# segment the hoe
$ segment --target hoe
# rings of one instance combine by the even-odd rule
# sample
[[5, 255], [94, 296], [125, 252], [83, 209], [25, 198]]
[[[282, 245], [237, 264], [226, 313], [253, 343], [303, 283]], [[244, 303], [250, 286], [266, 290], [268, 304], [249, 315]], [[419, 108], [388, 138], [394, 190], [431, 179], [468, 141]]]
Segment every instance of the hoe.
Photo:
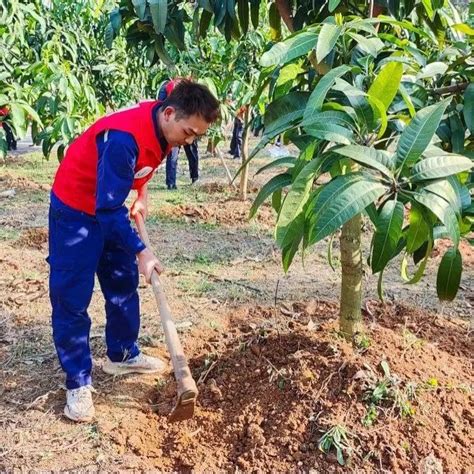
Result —
[[[151, 278], [151, 282], [154, 294], [158, 305], [160, 317], [165, 337], [166, 344], [171, 357], [174, 372], [177, 383], [177, 402], [169, 417], [170, 422], [182, 421], [192, 418], [198, 393], [197, 387], [190, 370], [181, 344], [179, 339], [175, 325], [157, 272], [153, 271]], [[141, 213], [136, 213], [135, 220], [140, 237], [147, 247], [151, 249], [149, 237]]]

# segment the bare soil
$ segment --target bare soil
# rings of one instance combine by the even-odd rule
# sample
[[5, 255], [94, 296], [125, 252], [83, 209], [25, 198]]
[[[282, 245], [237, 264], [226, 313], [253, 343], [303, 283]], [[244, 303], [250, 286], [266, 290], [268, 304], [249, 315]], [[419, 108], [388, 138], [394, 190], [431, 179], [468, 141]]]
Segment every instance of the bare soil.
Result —
[[[204, 204], [193, 205], [185, 204], [162, 207], [159, 214], [160, 217], [171, 218], [182, 218], [187, 222], [196, 222], [217, 225], [232, 226], [246, 224], [249, 220], [249, 202], [244, 202], [235, 198], [228, 198]], [[275, 223], [275, 214], [270, 205], [266, 204], [261, 207], [259, 212], [255, 218], [256, 222], [266, 227], [271, 228]]]
[[[453, 304], [438, 305], [434, 287], [437, 266], [447, 244], [440, 240], [428, 266], [428, 274], [418, 287], [400, 284], [397, 267], [387, 271], [385, 305], [375, 298], [376, 279], [367, 274], [363, 310], [367, 332], [356, 339], [357, 348], [340, 338], [337, 331], [339, 269], [333, 272], [325, 262], [326, 244], [315, 247], [306, 257], [304, 267], [298, 259], [287, 276], [282, 273], [279, 253], [270, 236], [275, 215], [269, 206], [264, 206], [258, 219], [249, 223], [246, 218], [252, 201], [241, 202], [227, 186], [218, 159], [202, 160], [203, 178], [195, 193], [180, 177], [183, 196], [166, 192], [160, 173], [152, 191], [152, 217], [148, 225], [156, 251], [167, 267], [163, 282], [200, 394], [195, 419], [178, 424], [168, 424], [167, 416], [174, 403], [176, 389], [171, 367], [161, 376], [113, 378], [99, 369], [105, 355], [103, 299], [97, 288], [90, 307], [96, 414], [93, 423], [75, 424], [62, 417], [65, 395], [62, 375], [51, 339], [49, 301], [48, 297], [47, 232], [48, 185], [36, 181], [27, 157], [11, 165], [8, 174], [0, 172], [0, 190], [16, 186], [17, 196], [0, 202], [0, 277], [0, 468], [0, 472], [41, 470], [206, 472], [474, 472], [472, 381], [472, 357], [473, 249], [463, 244], [461, 248], [465, 264], [459, 296]], [[142, 314], [140, 342], [144, 352], [168, 359], [152, 291], [142, 283], [140, 287]], [[326, 454], [320, 448], [321, 438], [337, 426], [347, 437], [340, 450], [345, 466], [340, 465], [333, 445]], [[55, 170], [53, 164], [44, 165], [51, 175]]]

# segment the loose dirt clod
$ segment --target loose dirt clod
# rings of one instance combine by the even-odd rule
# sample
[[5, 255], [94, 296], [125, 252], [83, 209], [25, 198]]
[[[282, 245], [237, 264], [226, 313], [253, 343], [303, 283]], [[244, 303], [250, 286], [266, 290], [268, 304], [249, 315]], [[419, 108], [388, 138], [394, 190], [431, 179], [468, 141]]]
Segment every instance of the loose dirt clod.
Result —
[[24, 248], [24, 247], [42, 250], [44, 249], [48, 241], [48, 229], [43, 227], [37, 228], [31, 228], [24, 231], [20, 237], [15, 243], [15, 247], [20, 248]]
[[[175, 206], [165, 206], [160, 209], [159, 214], [164, 217], [171, 218], [180, 217], [191, 222], [196, 222], [229, 226], [240, 226], [249, 222], [249, 204], [234, 198], [229, 199], [211, 202], [201, 205], [182, 204]], [[275, 223], [276, 215], [272, 209], [268, 204], [263, 204], [259, 210], [255, 218], [259, 224], [270, 227]]]

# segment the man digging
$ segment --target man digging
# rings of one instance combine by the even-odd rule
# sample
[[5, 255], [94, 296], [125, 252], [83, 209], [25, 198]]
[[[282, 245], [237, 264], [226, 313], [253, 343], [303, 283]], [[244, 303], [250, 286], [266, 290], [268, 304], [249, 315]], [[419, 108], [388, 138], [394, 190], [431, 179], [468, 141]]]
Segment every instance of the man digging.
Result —
[[143, 243], [131, 225], [124, 202], [132, 189], [137, 191], [137, 196], [131, 207], [131, 214], [147, 215], [147, 182], [172, 148], [192, 143], [199, 136], [205, 134], [210, 124], [218, 118], [219, 104], [206, 87], [191, 81], [182, 80], [164, 102], [148, 101], [99, 119], [72, 143], [58, 169], [52, 189], [49, 216], [49, 256], [53, 338], [60, 363], [66, 375], [67, 401], [64, 412], [67, 417], [75, 421], [90, 421], [95, 413], [92, 398], [92, 360], [89, 344], [90, 320], [87, 310], [91, 300], [96, 273], [105, 299], [107, 359], [102, 368], [107, 374], [152, 373], [163, 371], [166, 365], [159, 359], [142, 354], [137, 345], [140, 324], [138, 288], [139, 273], [143, 274], [149, 284], [153, 270], [162, 272], [162, 266], [156, 257]]

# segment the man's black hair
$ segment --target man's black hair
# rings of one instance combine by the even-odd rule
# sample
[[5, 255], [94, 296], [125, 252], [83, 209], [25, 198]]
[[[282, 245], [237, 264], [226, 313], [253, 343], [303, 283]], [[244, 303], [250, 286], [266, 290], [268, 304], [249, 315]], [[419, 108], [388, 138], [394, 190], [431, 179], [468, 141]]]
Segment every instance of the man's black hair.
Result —
[[217, 120], [219, 113], [220, 104], [206, 86], [192, 81], [188, 79], [181, 79], [161, 106], [163, 110], [166, 106], [173, 106], [176, 110], [176, 115], [177, 119], [184, 118], [194, 115], [200, 115], [206, 122], [211, 123]]

